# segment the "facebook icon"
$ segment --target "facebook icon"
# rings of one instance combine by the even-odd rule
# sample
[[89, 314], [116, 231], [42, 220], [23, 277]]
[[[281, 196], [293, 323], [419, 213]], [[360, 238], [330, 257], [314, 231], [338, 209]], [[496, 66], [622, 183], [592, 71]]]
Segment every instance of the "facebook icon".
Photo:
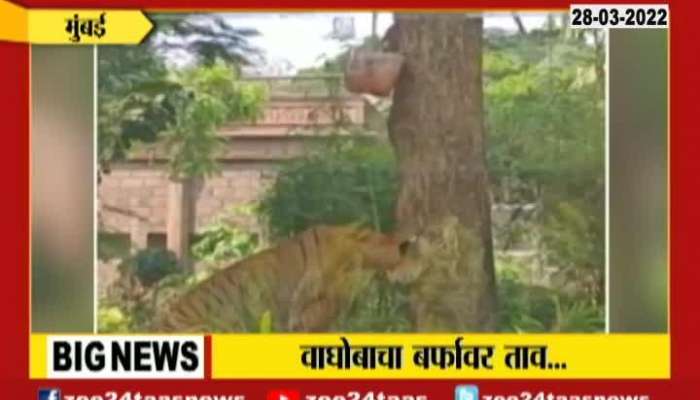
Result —
[[474, 385], [458, 385], [455, 390], [455, 400], [479, 400], [479, 394], [478, 387]]
[[51, 388], [42, 388], [44, 389], [39, 389], [38, 394], [38, 400], [61, 400], [61, 393], [59, 389]]

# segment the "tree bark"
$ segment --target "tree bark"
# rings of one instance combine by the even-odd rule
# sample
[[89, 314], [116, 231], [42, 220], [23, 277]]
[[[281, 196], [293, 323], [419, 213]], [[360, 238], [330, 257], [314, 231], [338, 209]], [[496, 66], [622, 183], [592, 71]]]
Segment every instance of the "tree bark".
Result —
[[455, 262], [457, 277], [434, 273], [430, 289], [418, 282], [417, 296], [428, 297], [422, 301], [444, 302], [439, 306], [412, 303], [415, 329], [419, 331], [449, 330], [462, 331], [491, 331], [495, 330], [496, 296], [492, 243], [489, 187], [485, 156], [481, 64], [482, 42], [482, 19], [456, 14], [395, 14], [395, 23], [398, 51], [405, 56], [405, 63], [394, 92], [393, 103], [389, 118], [389, 133], [399, 162], [400, 187], [396, 210], [397, 227], [400, 232], [420, 233], [449, 217], [456, 217], [459, 225], [467, 234], [459, 236], [459, 253]]
[[517, 27], [520, 35], [526, 35], [527, 31], [525, 27], [521, 17], [520, 16], [517, 12], [512, 12], [512, 16]]

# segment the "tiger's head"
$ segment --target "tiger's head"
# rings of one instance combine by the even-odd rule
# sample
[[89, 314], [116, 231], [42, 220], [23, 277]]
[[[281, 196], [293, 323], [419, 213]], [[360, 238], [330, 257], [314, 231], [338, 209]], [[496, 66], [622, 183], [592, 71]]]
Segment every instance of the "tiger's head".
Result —
[[437, 222], [430, 224], [413, 235], [404, 234], [398, 236], [405, 238], [399, 241], [399, 252], [402, 260], [394, 267], [387, 270], [387, 278], [392, 282], [408, 284], [416, 281], [433, 264], [436, 259], [447, 258], [455, 260], [459, 258], [459, 250], [456, 238], [461, 228], [458, 218], [453, 216], [448, 216]]
[[355, 225], [344, 226], [317, 226], [307, 232], [304, 237], [314, 244], [305, 249], [306, 259], [319, 260], [305, 271], [293, 298], [289, 321], [289, 331], [327, 331], [337, 317], [348, 309], [376, 275], [387, 275], [390, 271], [403, 268], [406, 261], [401, 252], [406, 248], [395, 236], [382, 233]]
[[362, 259], [362, 267], [371, 269], [381, 273], [391, 281], [400, 282], [411, 282], [420, 271], [416, 236], [398, 233], [390, 234], [381, 233], [370, 229], [354, 227], [351, 234], [357, 245], [352, 248], [359, 249]]
[[416, 268], [411, 264], [415, 261], [410, 257], [416, 253], [411, 249], [414, 245], [412, 237], [404, 240], [404, 236], [397, 234], [386, 234], [367, 228], [356, 225], [328, 227], [315, 227], [325, 243], [324, 249], [334, 249], [328, 252], [328, 265], [332, 266], [330, 274], [337, 275], [344, 279], [344, 272], [352, 272], [362, 274], [366, 272], [377, 272], [389, 276], [397, 271], [412, 270]]

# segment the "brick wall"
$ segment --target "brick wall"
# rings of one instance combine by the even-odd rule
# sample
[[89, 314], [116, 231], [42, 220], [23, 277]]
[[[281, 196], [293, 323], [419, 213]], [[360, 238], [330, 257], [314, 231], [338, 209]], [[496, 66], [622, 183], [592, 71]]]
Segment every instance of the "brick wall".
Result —
[[[204, 227], [216, 220], [222, 214], [231, 215], [228, 211], [233, 207], [245, 205], [258, 201], [262, 196], [265, 190], [274, 180], [276, 167], [273, 163], [257, 162], [253, 163], [235, 163], [223, 165], [220, 175], [207, 179], [194, 182], [191, 188], [194, 212], [194, 226], [195, 232], [199, 232]], [[255, 218], [238, 215], [232, 219], [250, 230], [259, 230]]]
[[[166, 152], [157, 146], [130, 154], [129, 161], [113, 166], [110, 174], [103, 175], [98, 190], [100, 232], [127, 234], [133, 248], [143, 248], [149, 245], [166, 245], [178, 254], [186, 252], [188, 234], [197, 233], [220, 216], [231, 216], [230, 208], [249, 204], [260, 199], [265, 189], [274, 180], [276, 168], [281, 161], [302, 155], [307, 150], [310, 139], [306, 134], [299, 134], [312, 126], [324, 126], [332, 123], [331, 111], [332, 105], [328, 99], [280, 99], [269, 101], [262, 116], [252, 125], [231, 125], [220, 128], [219, 135], [227, 141], [224, 150], [219, 156], [221, 174], [205, 179], [194, 180], [185, 185], [175, 185], [168, 178]], [[361, 125], [365, 122], [366, 101], [355, 97], [344, 99], [343, 111], [351, 123]], [[253, 216], [237, 216], [234, 221], [253, 231], [261, 230]], [[313, 131], [317, 136], [321, 131]]]
[[99, 214], [100, 232], [127, 233], [131, 235], [131, 242], [138, 247], [145, 247], [148, 232], [165, 232], [167, 209], [167, 188], [168, 180], [165, 168], [140, 164], [124, 164], [114, 166], [110, 174], [103, 175], [101, 183], [98, 189]]
[[[103, 176], [99, 189], [100, 231], [129, 234], [133, 245], [140, 248], [147, 246], [148, 234], [165, 234], [168, 205], [168, 186], [169, 182], [164, 166], [128, 163], [113, 166], [111, 173]], [[198, 232], [232, 207], [248, 204], [259, 200], [267, 186], [275, 179], [275, 163], [267, 162], [237, 162], [222, 164], [220, 174], [211, 178], [193, 181], [189, 188], [192, 201], [194, 234]], [[239, 216], [233, 220], [252, 230], [259, 230], [256, 221], [251, 217]]]

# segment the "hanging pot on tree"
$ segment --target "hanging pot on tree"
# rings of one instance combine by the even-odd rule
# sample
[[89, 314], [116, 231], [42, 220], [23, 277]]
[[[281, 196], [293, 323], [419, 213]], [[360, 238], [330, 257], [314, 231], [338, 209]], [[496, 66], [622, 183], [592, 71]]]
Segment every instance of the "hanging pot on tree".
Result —
[[389, 95], [394, 87], [398, 78], [404, 59], [402, 55], [395, 53], [362, 49], [356, 49], [351, 51], [350, 57], [346, 66], [345, 73], [345, 85], [347, 90], [353, 93], [361, 93], [384, 97]]

